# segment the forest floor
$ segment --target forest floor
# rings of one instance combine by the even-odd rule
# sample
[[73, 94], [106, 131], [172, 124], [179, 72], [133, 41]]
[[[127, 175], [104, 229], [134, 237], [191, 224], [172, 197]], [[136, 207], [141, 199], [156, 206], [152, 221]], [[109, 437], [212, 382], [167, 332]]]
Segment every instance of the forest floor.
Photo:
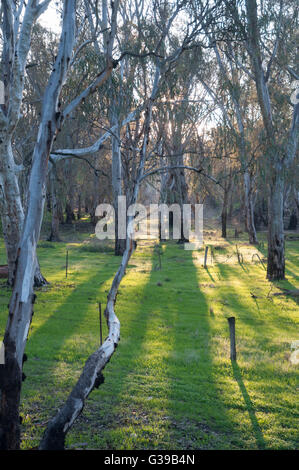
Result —
[[[153, 249], [153, 242], [140, 242], [123, 280], [117, 300], [116, 311], [121, 323], [121, 340], [118, 348], [104, 372], [105, 383], [91, 394], [81, 415], [67, 437], [67, 448], [109, 449], [298, 449], [299, 388], [298, 366], [290, 364], [291, 342], [298, 339], [298, 297], [272, 296], [283, 288], [299, 288], [299, 241], [286, 241], [287, 280], [273, 283], [268, 282], [263, 264], [266, 246], [265, 233], [259, 233], [260, 245], [254, 248], [247, 243], [243, 233], [240, 240], [234, 240], [232, 228], [228, 240], [221, 239], [217, 230], [208, 224], [205, 228], [205, 243], [214, 247], [214, 258], [208, 257], [208, 268], [203, 269], [203, 250], [187, 251], [173, 242], [163, 243], [162, 270], [158, 269], [158, 258]], [[22, 416], [23, 449], [36, 447], [48, 421], [63, 403], [79, 375], [85, 360], [99, 345], [98, 301], [104, 305], [109, 286], [120, 261], [114, 254], [110, 246], [90, 236], [89, 227], [83, 220], [78, 226], [64, 229], [61, 243], [39, 242], [38, 254], [43, 273], [51, 284], [38, 290], [34, 316], [26, 351], [29, 358], [23, 367], [27, 378], [23, 385], [21, 412]], [[231, 363], [229, 356], [229, 335], [227, 319], [230, 315], [236, 317], [237, 362]], [[0, 338], [4, 332], [10, 291], [0, 279]], [[5, 263], [3, 240], [0, 240], [0, 264]], [[66, 249], [69, 253], [69, 268], [67, 280], [65, 273]], [[244, 261], [238, 262], [236, 243]]]

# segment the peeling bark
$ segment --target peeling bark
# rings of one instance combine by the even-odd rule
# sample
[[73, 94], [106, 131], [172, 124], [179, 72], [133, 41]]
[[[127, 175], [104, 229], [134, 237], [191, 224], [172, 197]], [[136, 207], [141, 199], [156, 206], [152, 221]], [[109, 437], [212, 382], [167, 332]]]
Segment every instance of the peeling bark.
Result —
[[0, 133], [1, 137], [0, 154], [1, 152], [0, 175], [0, 188], [2, 199], [2, 206], [1, 217], [7, 257], [7, 261], [9, 274], [8, 279], [8, 284], [12, 286], [13, 284], [15, 272], [15, 263], [17, 255], [17, 248], [19, 244], [20, 237], [24, 219], [24, 213], [20, 195], [19, 186], [16, 172], [15, 171], [15, 164], [11, 144], [11, 137], [5, 133]]

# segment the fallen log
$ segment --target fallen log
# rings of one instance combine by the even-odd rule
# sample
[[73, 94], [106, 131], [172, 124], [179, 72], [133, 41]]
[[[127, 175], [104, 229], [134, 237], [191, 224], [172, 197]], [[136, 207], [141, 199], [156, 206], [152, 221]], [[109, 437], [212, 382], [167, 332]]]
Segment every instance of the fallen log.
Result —
[[109, 331], [108, 335], [104, 342], [87, 360], [80, 376], [64, 405], [58, 412], [54, 418], [50, 421], [41, 441], [39, 448], [41, 450], [63, 450], [65, 443], [65, 436], [83, 409], [86, 399], [94, 388], [98, 388], [104, 381], [102, 372], [113, 354], [118, 344], [120, 337], [120, 323], [114, 311], [114, 307], [120, 283], [124, 275], [130, 258], [135, 247], [134, 241], [132, 239], [127, 242], [127, 247], [122, 259], [121, 264], [116, 274], [107, 298], [107, 305], [104, 313], [107, 323]]

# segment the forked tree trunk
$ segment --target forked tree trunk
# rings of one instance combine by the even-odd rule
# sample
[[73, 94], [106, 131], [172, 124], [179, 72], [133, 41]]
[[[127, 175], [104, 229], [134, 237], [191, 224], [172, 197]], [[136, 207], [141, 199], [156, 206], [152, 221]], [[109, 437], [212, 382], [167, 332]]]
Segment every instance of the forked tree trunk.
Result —
[[39, 2], [31, 1], [20, 3], [16, 11], [12, 1], [1, 1], [2, 54], [1, 61], [2, 76], [4, 87], [4, 104], [0, 111], [0, 198], [2, 225], [7, 254], [7, 260], [9, 269], [8, 282], [12, 286], [14, 281], [16, 256], [23, 224], [24, 214], [18, 179], [18, 170], [14, 160], [11, 142], [21, 114], [21, 108], [23, 96], [25, 66], [30, 48], [32, 29], [36, 20], [48, 6], [49, 0]]
[[283, 216], [283, 188], [284, 184], [282, 172], [278, 170], [273, 176], [271, 181], [268, 208], [268, 254], [267, 277], [270, 280], [280, 280], [285, 278], [285, 266], [284, 243]]
[[258, 243], [255, 225], [254, 220], [254, 210], [253, 197], [252, 178], [247, 168], [244, 173], [244, 191], [245, 213], [245, 217], [246, 229], [248, 233], [249, 237], [249, 244], [256, 244]]

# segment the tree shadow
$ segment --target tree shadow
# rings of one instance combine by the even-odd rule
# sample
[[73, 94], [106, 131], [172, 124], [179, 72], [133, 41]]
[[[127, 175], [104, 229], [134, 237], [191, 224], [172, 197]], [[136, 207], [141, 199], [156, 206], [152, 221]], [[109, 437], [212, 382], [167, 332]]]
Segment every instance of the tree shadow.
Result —
[[[164, 252], [162, 271], [151, 271], [146, 283], [141, 287], [137, 285], [132, 289], [126, 284], [121, 301], [117, 303], [121, 325], [121, 339], [117, 358], [113, 357], [105, 376], [105, 385], [93, 393], [87, 405], [85, 413], [89, 420], [98, 421], [103, 427], [98, 437], [94, 437], [97, 448], [124, 449], [152, 449], [219, 448], [220, 435], [226, 440], [226, 449], [230, 446], [233, 433], [233, 424], [228, 417], [217, 383], [217, 375], [210, 343], [211, 332], [209, 322], [211, 318], [204, 294], [198, 288], [197, 272], [190, 252], [184, 251], [184, 259], [179, 256], [181, 247], [169, 241]], [[82, 433], [81, 425], [79, 421], [74, 427], [74, 432]], [[186, 302], [189, 308], [189, 314], [185, 315]], [[126, 311], [130, 312], [129, 319], [126, 319]], [[98, 407], [99, 402], [106, 406]]]
[[215, 280], [210, 271], [208, 267], [205, 268], [208, 275], [213, 282], [215, 282]]
[[[232, 367], [233, 375], [239, 387], [241, 393], [243, 397], [244, 403], [250, 419], [254, 436], [257, 444], [258, 449], [266, 449], [266, 443], [264, 439], [263, 434], [255, 414], [255, 409], [243, 381], [240, 369], [236, 361], [231, 361]], [[226, 297], [233, 310], [232, 315], [234, 311], [238, 312], [239, 319], [243, 324], [247, 324], [251, 329], [254, 325], [253, 322], [257, 320], [252, 315], [252, 319], [246, 311], [245, 315], [239, 314], [244, 310], [244, 306], [240, 300], [240, 293], [236, 292], [234, 288], [230, 285], [230, 293]], [[229, 279], [231, 267], [228, 265], [219, 264], [218, 267], [222, 277]], [[254, 330], [258, 340], [263, 342], [263, 344], [270, 344], [270, 342], [264, 337], [262, 328], [258, 328]], [[256, 299], [252, 298], [257, 307], [258, 312], [260, 315], [260, 309]], [[265, 324], [265, 320], [261, 319], [259, 314], [258, 322]]]
[[[149, 271], [142, 269], [142, 274], [149, 273], [143, 282], [138, 282], [138, 268], [135, 275], [135, 254], [130, 261], [129, 269], [120, 286], [115, 310], [121, 324], [120, 335], [120, 342], [116, 352], [112, 357], [108, 367], [104, 371], [105, 382], [98, 390], [94, 390], [86, 403], [84, 412], [75, 423], [70, 433], [69, 438], [73, 435], [81, 439], [84, 434], [90, 439], [94, 448], [105, 449], [139, 448], [139, 444], [124, 442], [122, 447], [120, 435], [126, 434], [129, 441], [128, 427], [138, 429], [140, 415], [143, 413], [139, 403], [139, 387], [138, 382], [143, 373], [146, 377], [147, 372], [142, 366], [142, 361], [146, 352], [144, 344], [146, 340], [148, 325], [153, 317], [153, 312], [149, 307], [144, 305], [144, 300], [152, 297], [152, 278], [159, 275], [154, 269], [154, 255], [152, 251], [145, 261], [150, 265]], [[88, 428], [85, 423], [87, 419], [89, 423]], [[138, 380], [134, 380], [137, 375]]]
[[[95, 313], [93, 323], [99, 331], [98, 304], [99, 301], [105, 299], [105, 294], [101, 292], [101, 286], [112, 275], [112, 269], [107, 271], [107, 269], [104, 276], [103, 271], [99, 269], [85, 278], [85, 280], [76, 284], [69, 295], [65, 295], [65, 291], [60, 295], [60, 289], [64, 289], [63, 283], [59, 286], [51, 288], [47, 294], [46, 300], [38, 298], [36, 313], [38, 316], [38, 310], [49, 308], [50, 312], [53, 308], [53, 310], [46, 320], [40, 325], [33, 325], [29, 335], [27, 348], [29, 353], [36, 354], [38, 358], [49, 359], [48, 355], [54, 356], [54, 360], [63, 359], [63, 347], [69, 338], [77, 331], [81, 330], [85, 320], [88, 309], [93, 308]], [[51, 304], [50, 296], [54, 299], [57, 291], [57, 302], [62, 301], [56, 309]], [[66, 349], [66, 354], [68, 357], [68, 350]], [[82, 335], [85, 332], [83, 328]], [[68, 284], [66, 282], [66, 290]]]
[[[169, 396], [167, 410], [169, 417], [169, 426], [168, 430], [171, 441], [177, 442], [177, 449], [215, 449], [237, 447], [241, 445], [238, 437], [234, 430], [234, 424], [229, 415], [223, 394], [220, 367], [216, 360], [216, 354], [213, 348], [213, 341], [215, 316], [210, 313], [210, 309], [205, 294], [199, 288], [199, 281], [202, 280], [194, 263], [192, 251], [184, 251], [185, 264], [177, 267], [173, 262], [171, 268], [173, 281], [172, 286], [172, 294], [169, 298], [164, 316], [165, 323], [169, 326], [169, 341], [172, 345], [172, 349], [165, 361], [167, 365], [166, 373], [170, 380], [169, 385]], [[205, 273], [215, 282], [208, 269], [200, 268], [205, 278]], [[169, 242], [165, 252], [165, 259], [172, 248]]]
[[244, 400], [248, 413], [250, 419], [257, 444], [258, 448], [262, 450], [266, 448], [266, 444], [264, 439], [263, 434], [256, 418], [254, 406], [251, 400], [244, 383], [242, 377], [240, 369], [236, 361], [231, 361], [233, 373], [234, 377], [238, 384]]

